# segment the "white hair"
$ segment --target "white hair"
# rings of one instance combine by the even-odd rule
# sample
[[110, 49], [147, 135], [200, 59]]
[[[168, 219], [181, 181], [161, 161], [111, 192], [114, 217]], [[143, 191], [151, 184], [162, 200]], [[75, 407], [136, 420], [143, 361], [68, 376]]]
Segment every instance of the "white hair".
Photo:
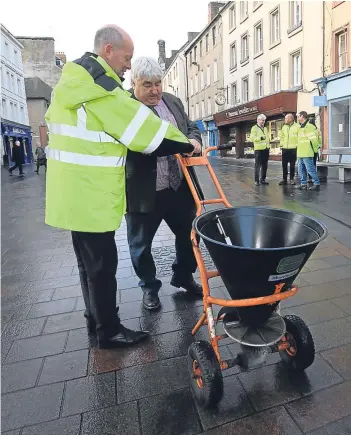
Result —
[[161, 80], [163, 75], [163, 71], [158, 63], [155, 59], [146, 57], [140, 57], [134, 61], [131, 70], [131, 77], [133, 81], [140, 79], [144, 79], [152, 81]]
[[257, 117], [257, 121], [260, 120], [264, 120], [265, 121], [267, 119], [265, 115], [263, 114], [259, 114]]
[[94, 51], [97, 55], [102, 50], [105, 45], [110, 44], [115, 48], [119, 48], [123, 41], [123, 36], [121, 32], [115, 27], [111, 26], [105, 26], [97, 31], [94, 40]]

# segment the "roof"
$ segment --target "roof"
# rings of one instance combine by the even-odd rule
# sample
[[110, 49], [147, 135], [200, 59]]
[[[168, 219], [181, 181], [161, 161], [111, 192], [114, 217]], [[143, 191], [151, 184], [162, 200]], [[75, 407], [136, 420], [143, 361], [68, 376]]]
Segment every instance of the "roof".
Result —
[[56, 40], [52, 37], [39, 37], [23, 36], [16, 36], [17, 39], [26, 40], [51, 40], [55, 41]]
[[333, 73], [327, 76], [322, 77], [312, 80], [311, 82], [319, 85], [320, 84], [326, 83], [332, 81], [351, 75], [351, 67], [350, 67], [345, 70], [341, 72]]
[[1, 33], [3, 33], [5, 35], [15, 44], [20, 48], [22, 49], [24, 48], [23, 46], [9, 30], [1, 23], [0, 22]]
[[25, 83], [26, 95], [27, 99], [44, 99], [50, 102], [51, 100], [52, 87], [50, 86], [38, 77], [33, 77], [31, 78], [25, 78]]

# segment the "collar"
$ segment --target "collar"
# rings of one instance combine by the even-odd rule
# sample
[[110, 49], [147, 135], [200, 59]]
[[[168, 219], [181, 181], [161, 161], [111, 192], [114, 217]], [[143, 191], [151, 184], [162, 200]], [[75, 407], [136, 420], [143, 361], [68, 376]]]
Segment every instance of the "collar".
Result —
[[125, 79], [122, 77], [118, 76], [115, 72], [105, 60], [101, 57], [94, 53], [88, 52], [85, 54], [95, 58], [105, 70], [107, 75], [110, 77], [111, 77], [121, 84], [122, 86], [122, 84]]
[[303, 128], [304, 128], [308, 122], [308, 120], [307, 120], [302, 124], [299, 125]]

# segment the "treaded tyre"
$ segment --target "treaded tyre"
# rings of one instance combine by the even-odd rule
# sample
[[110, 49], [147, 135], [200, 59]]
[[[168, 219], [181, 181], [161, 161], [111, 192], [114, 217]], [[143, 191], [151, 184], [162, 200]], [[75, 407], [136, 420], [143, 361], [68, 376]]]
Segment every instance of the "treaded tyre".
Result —
[[188, 367], [191, 378], [191, 384], [192, 390], [196, 399], [199, 404], [205, 407], [215, 406], [223, 397], [223, 381], [222, 372], [218, 360], [212, 347], [207, 341], [196, 341], [189, 346], [188, 353]]
[[315, 356], [315, 348], [313, 339], [310, 330], [302, 319], [295, 315], [287, 315], [283, 317], [286, 325], [286, 338], [292, 346], [288, 349], [279, 352], [282, 359], [291, 371], [299, 372], [303, 371], [313, 363]]

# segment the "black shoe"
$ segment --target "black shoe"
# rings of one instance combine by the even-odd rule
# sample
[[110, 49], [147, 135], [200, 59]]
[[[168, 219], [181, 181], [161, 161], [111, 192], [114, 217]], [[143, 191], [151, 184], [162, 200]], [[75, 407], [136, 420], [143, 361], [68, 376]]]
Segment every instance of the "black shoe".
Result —
[[270, 185], [268, 184], [270, 183], [265, 180], [261, 180], [261, 184], [264, 185]]
[[182, 288], [186, 290], [189, 294], [203, 295], [203, 291], [201, 285], [200, 285], [192, 278], [186, 281], [182, 281], [177, 279], [175, 275], [173, 275], [171, 280], [170, 283], [171, 285], [177, 288]]
[[155, 310], [159, 308], [160, 306], [160, 300], [157, 293], [153, 292], [144, 292], [143, 299], [143, 305], [145, 309], [150, 310]]
[[[86, 320], [86, 325], [89, 338], [91, 337], [95, 337], [96, 339], [96, 325], [95, 321], [92, 316], [85, 316]], [[118, 323], [119, 321], [119, 314], [118, 316], [119, 311], [119, 307], [116, 307], [116, 315]]]
[[301, 190], [307, 190], [307, 185], [299, 185], [294, 187], [296, 188], [294, 189]]
[[308, 188], [310, 189], [307, 190], [314, 191], [319, 191], [320, 189], [320, 185], [314, 185]]
[[279, 183], [280, 186], [285, 185], [287, 185], [287, 180], [281, 180]]
[[296, 185], [296, 183], [294, 179], [291, 179], [290, 182], [291, 185]]
[[9, 175], [12, 176], [13, 175], [11, 170], [9, 170]]
[[106, 339], [98, 339], [98, 346], [100, 349], [117, 348], [121, 347], [132, 346], [146, 339], [149, 335], [147, 331], [134, 331], [127, 328], [122, 325], [119, 325], [119, 332], [115, 335]]
[[260, 182], [256, 181], [255, 184], [257, 186], [261, 185], [260, 184]]

